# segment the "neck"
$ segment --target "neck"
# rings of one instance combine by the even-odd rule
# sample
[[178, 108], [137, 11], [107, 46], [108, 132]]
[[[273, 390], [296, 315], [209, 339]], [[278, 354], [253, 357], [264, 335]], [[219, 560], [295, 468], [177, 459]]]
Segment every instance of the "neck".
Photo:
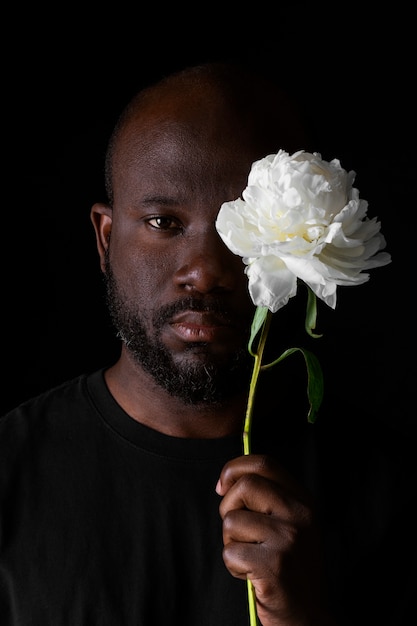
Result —
[[243, 427], [247, 398], [245, 393], [216, 404], [189, 404], [177, 397], [171, 395], [155, 383], [151, 377], [122, 353], [120, 359], [105, 372], [105, 380], [112, 395], [125, 412], [133, 419], [164, 434], [176, 437], [206, 439], [224, 437], [239, 433]]

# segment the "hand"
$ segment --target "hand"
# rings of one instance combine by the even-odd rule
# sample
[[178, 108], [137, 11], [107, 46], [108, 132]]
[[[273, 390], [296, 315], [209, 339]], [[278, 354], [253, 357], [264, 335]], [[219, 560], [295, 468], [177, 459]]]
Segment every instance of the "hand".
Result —
[[263, 626], [336, 626], [324, 608], [322, 564], [319, 535], [310, 497], [271, 457], [251, 454], [239, 457], [227, 463], [222, 470], [216, 490], [223, 497], [220, 506], [220, 514], [223, 520], [224, 562], [231, 574], [240, 579], [251, 579], [256, 595], [258, 617]]

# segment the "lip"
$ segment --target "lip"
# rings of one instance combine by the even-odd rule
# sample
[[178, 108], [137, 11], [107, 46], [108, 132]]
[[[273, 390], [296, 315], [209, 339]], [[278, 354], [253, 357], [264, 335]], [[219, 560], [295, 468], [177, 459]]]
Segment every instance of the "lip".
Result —
[[205, 312], [187, 311], [177, 315], [171, 320], [170, 325], [173, 330], [182, 340], [190, 342], [210, 342], [217, 341], [230, 335], [231, 330], [236, 330], [232, 324], [223, 318], [212, 313]]

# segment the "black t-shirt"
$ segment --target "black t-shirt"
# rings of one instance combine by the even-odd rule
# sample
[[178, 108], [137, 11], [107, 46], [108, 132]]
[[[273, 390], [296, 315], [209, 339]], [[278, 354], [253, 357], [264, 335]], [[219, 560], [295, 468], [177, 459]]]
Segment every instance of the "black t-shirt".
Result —
[[[184, 626], [243, 626], [248, 623], [246, 582], [231, 577], [222, 560], [222, 532], [215, 486], [224, 462], [243, 453], [240, 437], [204, 440], [188, 440], [164, 435], [134, 421], [117, 404], [106, 387], [102, 370], [80, 377], [23, 404], [0, 420], [0, 626], [163, 626], [180, 623]], [[270, 451], [314, 493], [322, 518], [329, 573], [330, 596], [346, 624], [405, 625], [416, 587], [411, 578], [415, 563], [414, 509], [416, 497], [416, 473], [406, 443], [393, 438], [367, 437], [310, 425], [285, 432], [277, 442], [267, 431], [262, 435], [255, 433], [256, 451]]]

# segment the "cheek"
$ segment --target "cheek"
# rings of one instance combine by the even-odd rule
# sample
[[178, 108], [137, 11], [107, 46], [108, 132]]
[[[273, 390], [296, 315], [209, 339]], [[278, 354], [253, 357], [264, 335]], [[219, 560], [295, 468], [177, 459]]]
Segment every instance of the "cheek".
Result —
[[155, 302], [166, 290], [171, 281], [173, 269], [172, 258], [169, 260], [149, 246], [140, 246], [131, 242], [124, 241], [116, 246], [110, 246], [110, 260], [115, 278], [123, 291], [129, 298], [143, 303], [148, 307], [155, 304]]

